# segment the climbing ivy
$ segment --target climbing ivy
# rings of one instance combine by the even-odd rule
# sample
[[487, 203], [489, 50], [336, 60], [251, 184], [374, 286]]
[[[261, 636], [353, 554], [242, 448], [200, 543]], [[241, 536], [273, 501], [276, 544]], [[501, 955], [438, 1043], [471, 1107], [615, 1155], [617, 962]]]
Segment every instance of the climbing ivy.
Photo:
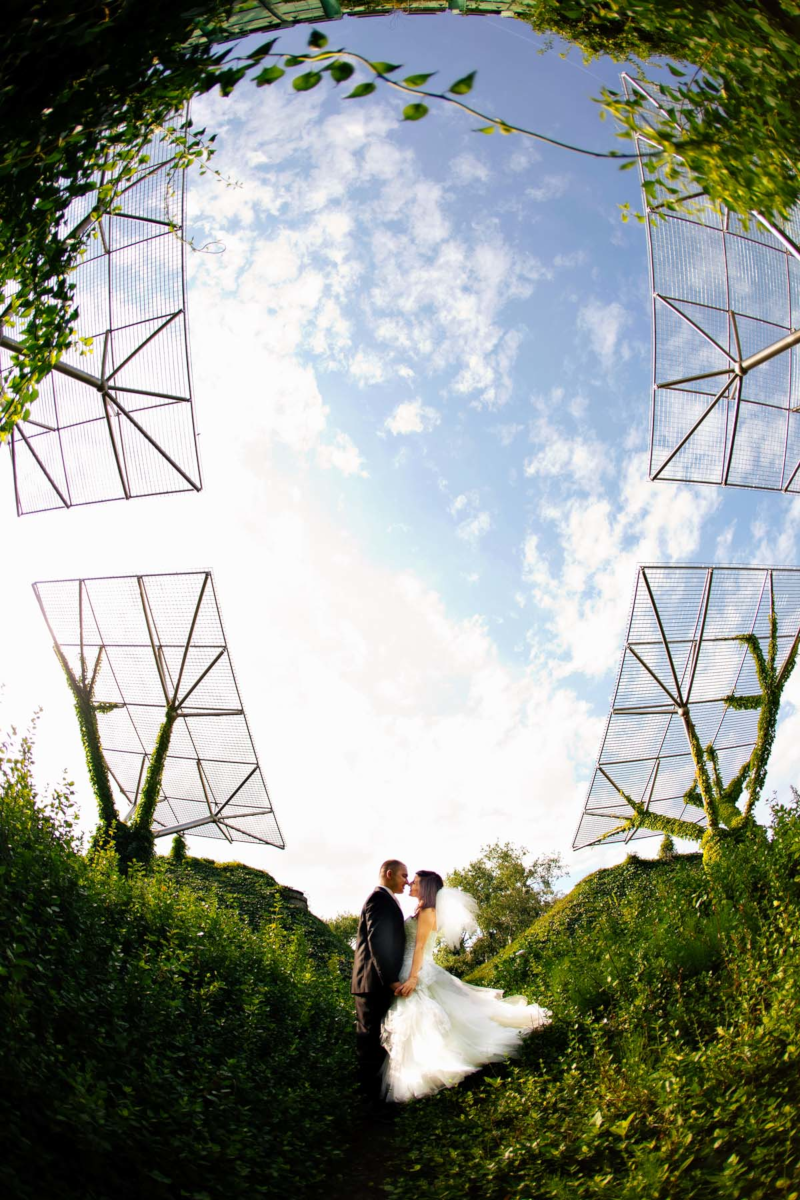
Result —
[[108, 767], [103, 752], [97, 716], [122, 706], [113, 702], [99, 702], [94, 699], [94, 691], [103, 652], [102, 647], [98, 652], [93, 670], [89, 676], [85, 657], [81, 655], [80, 676], [75, 673], [60, 648], [56, 646], [55, 650], [72, 693], [91, 783], [98, 803], [100, 821], [92, 840], [92, 849], [101, 850], [109, 847], [116, 853], [121, 871], [125, 874], [133, 861], [147, 866], [154, 857], [153, 815], [160, 796], [164, 765], [177, 712], [172, 706], [168, 707], [153, 750], [139, 801], [130, 822], [121, 821], [117, 810]]
[[[123, 186], [149, 163], [148, 150], [154, 136], [169, 143], [172, 171], [197, 163], [207, 170], [215, 138], [189, 123], [176, 127], [170, 120], [193, 98], [217, 87], [225, 97], [245, 78], [267, 87], [300, 65], [312, 68], [293, 77], [293, 89], [302, 94], [318, 86], [326, 73], [335, 86], [350, 80], [356, 62], [372, 74], [345, 97], [360, 99], [387, 85], [409, 95], [401, 119], [416, 122], [429, 113], [425, 98], [460, 107], [481, 122], [475, 132], [525, 135], [595, 157], [619, 156], [632, 165], [635, 153], [588, 151], [484, 113], [462, 101], [474, 85], [474, 70], [439, 92], [424, 89], [435, 71], [398, 77], [399, 65], [370, 61], [344, 50], [328, 50], [326, 35], [312, 30], [306, 56], [276, 52], [274, 39], [242, 58], [219, 46], [229, 35], [230, 19], [240, 5], [230, 0], [200, 0], [192, 7], [150, 5], [141, 0], [87, 0], [77, 11], [71, 0], [35, 0], [25, 9], [17, 5], [3, 27], [3, 71], [0, 87], [0, 326], [19, 347], [0, 385], [0, 442], [29, 414], [43, 380], [70, 346], [88, 354], [92, 348], [77, 341], [74, 272], [85, 249], [85, 225], [70, 228], [67, 216], [72, 201], [94, 193], [94, 216], [113, 209]], [[667, 113], [647, 116], [654, 147], [646, 170], [669, 178], [687, 169], [712, 200], [744, 215], [754, 208], [771, 217], [785, 217], [799, 196], [800, 109], [795, 102], [800, 69], [800, 10], [794, 0], [767, 3], [730, 0], [712, 5], [693, 0], [666, 6], [656, 0], [530, 0], [517, 14], [539, 32], [554, 32], [581, 47], [587, 56], [606, 52], [619, 59], [666, 54], [699, 67], [690, 77], [673, 67], [674, 82], [664, 92]], [[622, 124], [622, 136], [632, 138], [640, 127], [645, 99], [604, 90], [599, 102]], [[681, 203], [667, 192], [664, 208]]]
[[[695, 769], [695, 779], [683, 798], [684, 804], [704, 810], [704, 825], [654, 812], [619, 788], [619, 793], [633, 811], [628, 819], [605, 834], [601, 841], [616, 835], [644, 829], [701, 843], [706, 866], [719, 860], [727, 843], [755, 833], [760, 830], [754, 819], [754, 808], [762, 793], [775, 736], [782, 693], [796, 664], [800, 642], [800, 631], [796, 636], [782, 667], [778, 669], [778, 623], [773, 601], [770, 612], [768, 649], [765, 656], [758, 638], [752, 632], [734, 637], [746, 647], [752, 657], [760, 690], [759, 694], [742, 696], [731, 694], [725, 698], [725, 707], [735, 710], [760, 710], [754, 747], [748, 759], [728, 783], [724, 785], [717, 753], [712, 743], [703, 749], [688, 707], [681, 712], [690, 746]], [[739, 804], [746, 787], [747, 791], [744, 805]]]

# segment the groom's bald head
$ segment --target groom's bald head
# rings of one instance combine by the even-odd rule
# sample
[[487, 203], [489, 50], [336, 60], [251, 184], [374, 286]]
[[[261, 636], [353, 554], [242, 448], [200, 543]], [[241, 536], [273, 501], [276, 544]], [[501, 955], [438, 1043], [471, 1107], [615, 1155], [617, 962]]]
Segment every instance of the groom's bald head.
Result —
[[379, 877], [380, 883], [397, 895], [403, 891], [408, 882], [408, 871], [405, 863], [396, 859], [388, 859], [380, 866]]

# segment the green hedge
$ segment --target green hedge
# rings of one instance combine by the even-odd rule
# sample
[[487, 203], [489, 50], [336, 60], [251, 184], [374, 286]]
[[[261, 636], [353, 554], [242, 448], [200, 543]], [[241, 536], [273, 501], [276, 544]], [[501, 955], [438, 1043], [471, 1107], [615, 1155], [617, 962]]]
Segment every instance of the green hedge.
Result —
[[201, 894], [180, 884], [180, 874], [164, 870], [121, 878], [109, 858], [82, 858], [72, 830], [68, 793], [43, 806], [32, 786], [30, 744], [0, 752], [0, 1193], [24, 1200], [77, 1200], [248, 1197], [318, 1196], [323, 1173], [334, 1172], [353, 1090], [351, 1003], [336, 963], [318, 965], [301, 933], [286, 933], [277, 920], [256, 932], [216, 898], [212, 888]]
[[[634, 860], [587, 878], [473, 981], [522, 992], [553, 1009], [553, 1026], [529, 1038], [516, 1065], [491, 1069], [468, 1084], [408, 1109], [402, 1133], [405, 1163], [413, 1172], [416, 1200], [745, 1200], [800, 1199], [800, 920], [800, 818], [796, 806], [776, 811], [772, 841], [743, 843], [727, 868], [709, 880], [695, 855], [657, 863]], [[400, 1200], [405, 1190], [399, 1179], [387, 1188], [391, 1200]]]

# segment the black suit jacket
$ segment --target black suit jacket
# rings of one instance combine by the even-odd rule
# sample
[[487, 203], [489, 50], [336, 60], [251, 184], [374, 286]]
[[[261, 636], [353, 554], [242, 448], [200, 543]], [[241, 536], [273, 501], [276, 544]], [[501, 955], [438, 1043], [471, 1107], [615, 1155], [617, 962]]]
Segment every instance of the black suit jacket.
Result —
[[355, 956], [352, 976], [351, 993], [358, 995], [366, 995], [388, 991], [392, 983], [398, 981], [405, 950], [404, 918], [398, 904], [390, 894], [381, 888], [376, 888], [367, 899], [361, 913], [356, 938]]

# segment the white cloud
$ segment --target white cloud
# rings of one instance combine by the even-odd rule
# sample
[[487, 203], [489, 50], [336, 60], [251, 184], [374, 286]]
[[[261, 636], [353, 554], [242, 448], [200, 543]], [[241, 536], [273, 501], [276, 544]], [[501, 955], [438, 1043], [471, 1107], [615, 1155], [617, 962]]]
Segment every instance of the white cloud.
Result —
[[585, 264], [588, 258], [587, 252], [579, 248], [578, 250], [556, 254], [553, 260], [554, 266], [560, 268], [568, 269]]
[[377, 353], [359, 349], [349, 365], [349, 372], [357, 381], [360, 386], [373, 385], [383, 381], [386, 373], [385, 365], [382, 359]]
[[630, 323], [630, 316], [618, 300], [606, 304], [597, 299], [592, 299], [579, 309], [577, 324], [579, 331], [588, 335], [590, 346], [599, 359], [604, 369], [611, 369], [617, 356], [626, 361], [630, 356], [630, 348], [621, 338], [622, 331]]
[[452, 159], [450, 165], [451, 176], [458, 185], [472, 185], [485, 182], [490, 178], [490, 173], [485, 161], [470, 153], [463, 153]]
[[331, 444], [320, 443], [317, 448], [317, 460], [324, 469], [336, 468], [346, 476], [357, 475], [368, 479], [368, 472], [363, 469], [364, 460], [350, 437], [342, 432], [338, 432]]
[[490, 514], [485, 511], [481, 511], [460, 523], [456, 529], [456, 533], [458, 537], [472, 546], [476, 546], [479, 542], [492, 527], [492, 520]]
[[480, 501], [480, 493], [474, 489], [472, 492], [459, 494], [452, 502], [449, 508], [451, 515], [455, 516], [460, 513], [469, 506], [476, 507]]
[[385, 421], [385, 427], [394, 435], [428, 432], [441, 423], [441, 415], [436, 409], [423, 405], [421, 399], [400, 403]]
[[525, 425], [514, 423], [506, 423], [493, 427], [491, 432], [495, 434], [502, 446], [507, 447], [514, 441], [517, 435], [525, 429]]
[[536, 203], [540, 203], [561, 197], [566, 191], [569, 184], [569, 176], [548, 174], [544, 176], [539, 184], [525, 189], [524, 194], [527, 199]]
[[530, 142], [525, 142], [507, 157], [504, 164], [506, 169], [515, 174], [519, 174], [527, 170], [537, 162], [541, 160], [541, 152]]
[[559, 486], [568, 491], [591, 492], [602, 486], [602, 478], [614, 470], [614, 453], [595, 437], [568, 432], [551, 422], [547, 416], [542, 416], [531, 424], [529, 438], [537, 450], [524, 461], [524, 472], [527, 478], [547, 478], [558, 481]]
[[550, 636], [561, 662], [557, 669], [566, 673], [575, 670], [594, 677], [612, 669], [619, 656], [625, 618], [628, 611], [637, 565], [641, 562], [677, 562], [690, 560], [697, 550], [705, 520], [720, 504], [720, 498], [711, 488], [702, 491], [682, 485], [652, 485], [647, 477], [647, 455], [640, 454], [630, 457], [610, 488], [581, 494], [542, 511], [545, 522], [555, 531], [561, 559], [548, 550], [539, 533], [529, 533], [523, 548], [523, 576], [529, 584], [535, 601], [550, 616], [546, 635], [533, 630], [534, 646], [540, 649]]

